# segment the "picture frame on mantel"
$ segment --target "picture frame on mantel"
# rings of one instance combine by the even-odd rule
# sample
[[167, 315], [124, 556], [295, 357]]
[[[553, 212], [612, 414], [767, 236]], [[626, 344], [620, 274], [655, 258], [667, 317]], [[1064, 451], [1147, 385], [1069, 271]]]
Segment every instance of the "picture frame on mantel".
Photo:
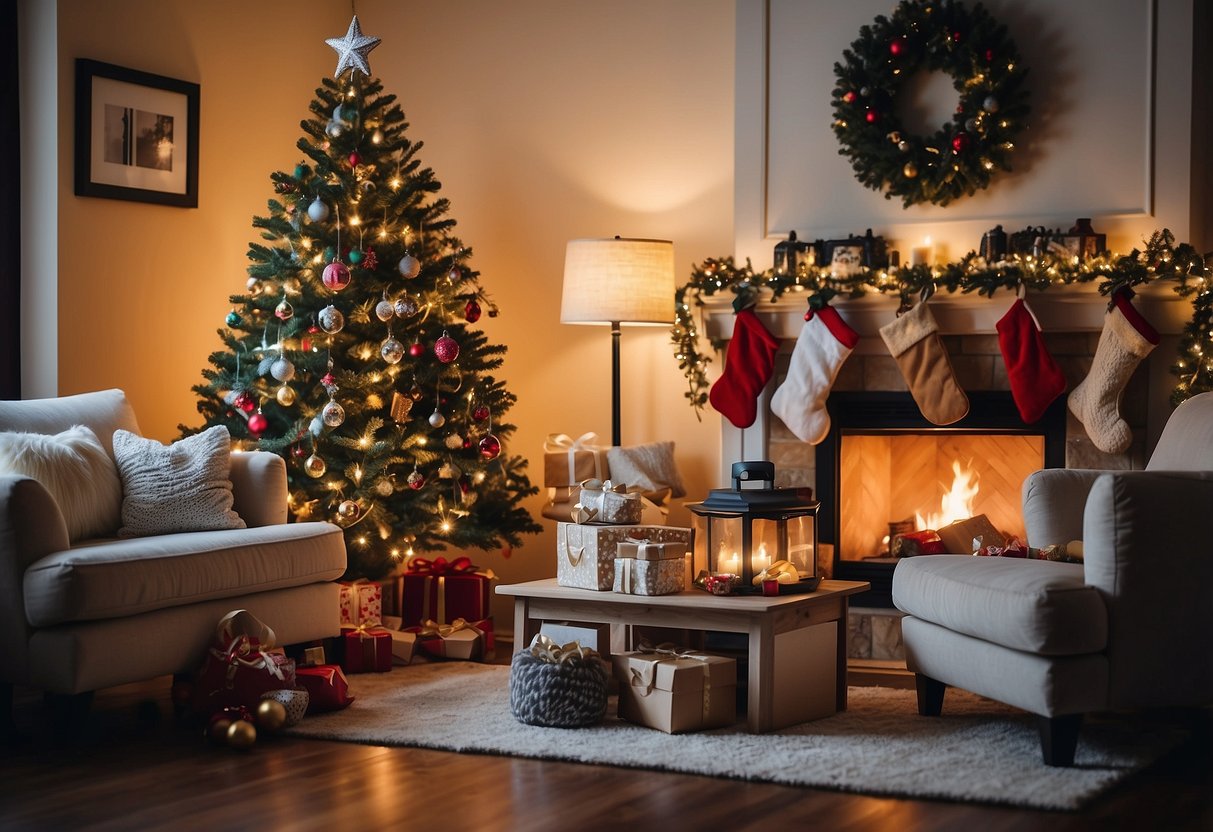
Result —
[[197, 208], [198, 194], [200, 84], [194, 83], [82, 58], [76, 60], [75, 167], [75, 195], [135, 201], [178, 207]]

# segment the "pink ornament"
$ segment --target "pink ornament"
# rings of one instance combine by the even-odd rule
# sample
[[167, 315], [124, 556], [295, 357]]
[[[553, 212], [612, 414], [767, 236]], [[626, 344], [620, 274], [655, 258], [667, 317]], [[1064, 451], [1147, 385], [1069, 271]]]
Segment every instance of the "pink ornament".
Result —
[[335, 376], [331, 372], [327, 372], [321, 379], [322, 386], [329, 387], [335, 385]]
[[499, 455], [501, 451], [501, 445], [499, 440], [492, 434], [487, 434], [479, 441], [479, 451], [482, 458], [486, 461], [496, 459]]
[[490, 413], [489, 407], [486, 405], [478, 405], [472, 412], [473, 419], [477, 421], [484, 421], [489, 417]]
[[419, 342], [415, 342], [409, 346], [408, 350], [410, 357], [419, 357], [423, 355], [425, 351], [424, 345]]
[[322, 280], [325, 286], [333, 291], [340, 291], [349, 285], [351, 278], [349, 270], [344, 264], [339, 261], [335, 260], [324, 268], [322, 275]]
[[237, 407], [244, 412], [249, 413], [256, 409], [256, 403], [254, 397], [246, 391], [242, 391], [236, 397], [233, 403]]
[[434, 354], [442, 363], [450, 363], [458, 357], [459, 353], [459, 344], [445, 332], [434, 344]]
[[253, 436], [258, 436], [268, 428], [268, 420], [262, 413], [258, 412], [250, 416], [248, 420], [248, 429]]
[[360, 155], [356, 152], [352, 152], [349, 156], [349, 162], [351, 167], [356, 167], [360, 162]]
[[892, 55], [896, 56], [902, 54], [905, 46], [903, 37], [892, 41], [889, 45], [889, 50]]

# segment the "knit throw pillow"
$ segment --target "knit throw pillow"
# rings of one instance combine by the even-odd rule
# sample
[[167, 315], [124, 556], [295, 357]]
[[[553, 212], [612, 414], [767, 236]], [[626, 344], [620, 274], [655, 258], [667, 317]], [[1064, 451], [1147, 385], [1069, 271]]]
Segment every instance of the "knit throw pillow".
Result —
[[230, 479], [230, 436], [225, 426], [218, 425], [167, 446], [124, 430], [116, 430], [113, 437], [114, 452], [123, 491], [120, 538], [186, 532], [245, 528], [245, 523], [233, 509], [232, 485]]
[[625, 484], [630, 489], [638, 488], [647, 495], [669, 489], [672, 496], [676, 498], [685, 496], [685, 489], [674, 460], [674, 441], [665, 441], [633, 446], [609, 448], [607, 454], [609, 471], [613, 482]]
[[51, 494], [64, 518], [70, 542], [96, 537], [112, 536], [118, 527], [122, 495], [121, 486], [114, 464], [95, 433], [87, 426], [75, 426], [55, 435], [13, 432], [0, 434], [0, 473], [24, 476], [37, 480]]

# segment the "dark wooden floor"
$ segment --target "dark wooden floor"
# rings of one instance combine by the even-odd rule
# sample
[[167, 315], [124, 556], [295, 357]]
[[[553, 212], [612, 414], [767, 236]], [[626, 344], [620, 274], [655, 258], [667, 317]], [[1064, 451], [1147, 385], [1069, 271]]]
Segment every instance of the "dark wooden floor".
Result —
[[0, 830], [103, 829], [324, 830], [423, 829], [432, 832], [467, 830], [612, 830], [782, 829], [1013, 830], [1213, 830], [1213, 754], [1207, 718], [1198, 722], [1191, 742], [1080, 813], [1054, 813], [965, 804], [880, 798], [818, 790], [587, 765], [271, 737], [261, 739], [248, 753], [207, 746], [199, 729], [178, 723], [171, 715], [168, 678], [98, 692], [85, 734], [76, 748], [57, 748], [50, 740], [50, 712], [39, 695], [18, 689], [15, 711], [19, 727], [34, 738], [26, 745], [0, 752]]

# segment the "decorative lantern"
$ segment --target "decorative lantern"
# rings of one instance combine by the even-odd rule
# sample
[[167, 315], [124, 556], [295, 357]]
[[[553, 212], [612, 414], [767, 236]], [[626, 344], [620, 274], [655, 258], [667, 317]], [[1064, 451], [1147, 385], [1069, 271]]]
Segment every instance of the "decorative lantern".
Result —
[[[753, 577], [780, 561], [789, 562], [799, 577], [797, 581], [779, 584], [779, 592], [807, 592], [815, 590], [820, 580], [816, 574], [817, 516], [819, 505], [808, 488], [774, 488], [775, 468], [771, 461], [734, 462], [731, 471], [733, 488], [713, 489], [705, 501], [687, 506], [693, 514], [694, 537], [693, 570], [733, 574], [741, 576], [741, 592], [754, 591]], [[761, 482], [763, 487], [742, 489], [742, 481]]]
[[816, 263], [816, 252], [814, 246], [810, 243], [798, 240], [796, 230], [789, 233], [788, 239], [778, 242], [774, 248], [774, 271], [778, 274], [787, 274], [795, 276], [802, 263], [812, 266]]
[[1054, 238], [1063, 246], [1066, 252], [1084, 259], [1098, 255], [1106, 250], [1106, 235], [1095, 231], [1092, 226], [1090, 218], [1079, 218], [1067, 233], [1058, 235]]

